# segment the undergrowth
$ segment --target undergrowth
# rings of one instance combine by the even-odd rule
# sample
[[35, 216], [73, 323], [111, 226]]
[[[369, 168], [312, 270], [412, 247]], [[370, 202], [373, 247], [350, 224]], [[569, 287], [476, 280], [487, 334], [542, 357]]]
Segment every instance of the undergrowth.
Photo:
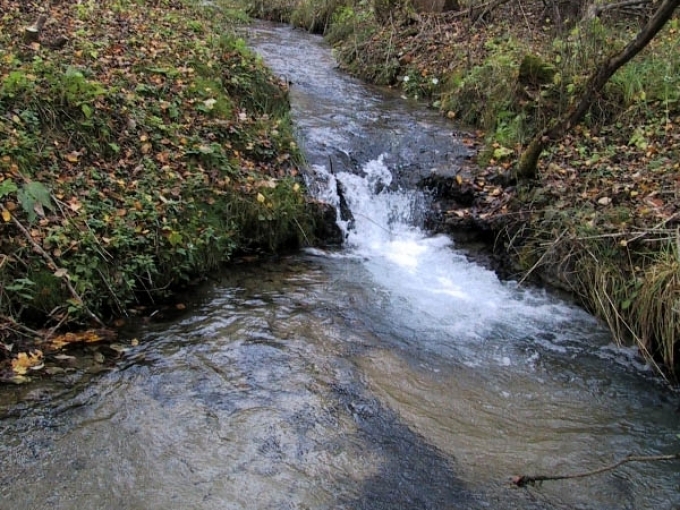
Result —
[[[314, 220], [297, 175], [301, 157], [290, 125], [287, 85], [271, 75], [260, 60], [228, 29], [236, 12], [180, 1], [111, 0], [60, 4], [52, 7], [28, 3], [21, 10], [11, 2], [1, 0], [0, 43], [4, 50], [0, 62], [0, 317], [5, 319], [0, 335], [26, 334], [36, 327], [89, 324], [93, 319], [121, 315], [134, 303], [161, 299], [177, 286], [230, 260], [238, 252], [257, 250], [275, 251], [311, 242]], [[43, 12], [49, 16], [42, 43], [24, 44], [17, 29], [30, 24]], [[64, 49], [51, 49], [45, 41], [63, 34], [70, 39]]]

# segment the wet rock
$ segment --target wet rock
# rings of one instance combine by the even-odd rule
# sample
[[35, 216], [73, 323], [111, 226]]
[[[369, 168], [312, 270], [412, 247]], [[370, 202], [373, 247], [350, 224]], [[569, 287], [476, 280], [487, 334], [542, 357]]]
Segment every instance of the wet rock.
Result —
[[344, 240], [344, 235], [337, 223], [337, 216], [335, 207], [328, 203], [317, 201], [310, 201], [307, 206], [312, 209], [315, 220], [315, 224], [314, 237], [320, 244], [328, 246], [341, 246]]
[[346, 198], [346, 194], [344, 186], [338, 179], [336, 188], [339, 199], [340, 219], [348, 223], [348, 229], [354, 228], [354, 224], [355, 220]]
[[450, 174], [433, 173], [420, 182], [421, 187], [430, 191], [436, 200], [442, 200], [451, 201], [463, 207], [471, 207], [475, 199], [476, 190], [470, 181], [461, 179], [460, 182], [456, 179], [456, 175]]

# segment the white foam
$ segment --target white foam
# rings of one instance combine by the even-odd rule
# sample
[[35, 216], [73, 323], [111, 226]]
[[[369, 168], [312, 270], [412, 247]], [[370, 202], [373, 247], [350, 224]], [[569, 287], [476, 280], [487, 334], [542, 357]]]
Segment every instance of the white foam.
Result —
[[[487, 341], [504, 342], [537, 334], [545, 330], [560, 330], [562, 325], [570, 322], [579, 311], [539, 290], [518, 289], [515, 283], [501, 282], [495, 273], [468, 260], [453, 249], [451, 239], [445, 236], [431, 236], [415, 224], [423, 201], [416, 191], [405, 192], [392, 187], [392, 174], [381, 157], [363, 166], [364, 175], [345, 173], [330, 174], [323, 166], [315, 167], [315, 172], [329, 188], [321, 190], [321, 197], [339, 208], [340, 198], [334, 195], [340, 181], [346, 202], [354, 217], [353, 228], [347, 231], [346, 252], [361, 258], [371, 277], [373, 285], [387, 291], [394, 309], [385, 312], [394, 314], [393, 320], [413, 330], [426, 330], [434, 323], [456, 343]], [[506, 356], [498, 361], [504, 366], [512, 364], [511, 358]], [[419, 341], [425, 341], [428, 335], [421, 335]]]

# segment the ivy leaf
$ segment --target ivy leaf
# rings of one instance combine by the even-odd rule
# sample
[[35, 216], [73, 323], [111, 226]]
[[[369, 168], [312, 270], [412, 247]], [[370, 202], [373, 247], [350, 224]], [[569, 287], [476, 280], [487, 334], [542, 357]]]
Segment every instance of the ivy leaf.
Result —
[[27, 183], [18, 191], [17, 198], [23, 209], [26, 211], [29, 221], [32, 222], [36, 219], [37, 213], [41, 212], [43, 208], [51, 209], [52, 207], [50, 193], [46, 186], [38, 182], [33, 181]]
[[7, 179], [0, 182], [0, 199], [8, 195], [17, 191], [18, 189], [16, 185], [12, 179]]

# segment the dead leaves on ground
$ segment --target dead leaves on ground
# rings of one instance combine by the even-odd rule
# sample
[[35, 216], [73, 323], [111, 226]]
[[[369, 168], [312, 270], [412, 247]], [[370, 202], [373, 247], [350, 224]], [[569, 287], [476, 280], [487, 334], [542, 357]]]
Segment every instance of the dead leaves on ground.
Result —
[[[91, 329], [85, 331], [64, 333], [50, 336], [48, 332], [43, 339], [33, 339], [29, 344], [33, 346], [28, 349], [29, 342], [21, 346], [27, 349], [13, 354], [13, 344], [3, 344], [5, 353], [8, 358], [0, 363], [0, 382], [19, 384], [30, 382], [32, 377], [55, 374], [64, 372], [63, 364], [70, 365], [76, 362], [77, 357], [66, 353], [68, 349], [91, 346], [93, 361], [98, 364], [103, 364], [107, 358], [115, 359], [127, 353], [130, 348], [138, 344], [136, 339], [125, 343], [115, 342], [116, 334], [113, 330]], [[108, 353], [106, 357], [101, 351]]]

